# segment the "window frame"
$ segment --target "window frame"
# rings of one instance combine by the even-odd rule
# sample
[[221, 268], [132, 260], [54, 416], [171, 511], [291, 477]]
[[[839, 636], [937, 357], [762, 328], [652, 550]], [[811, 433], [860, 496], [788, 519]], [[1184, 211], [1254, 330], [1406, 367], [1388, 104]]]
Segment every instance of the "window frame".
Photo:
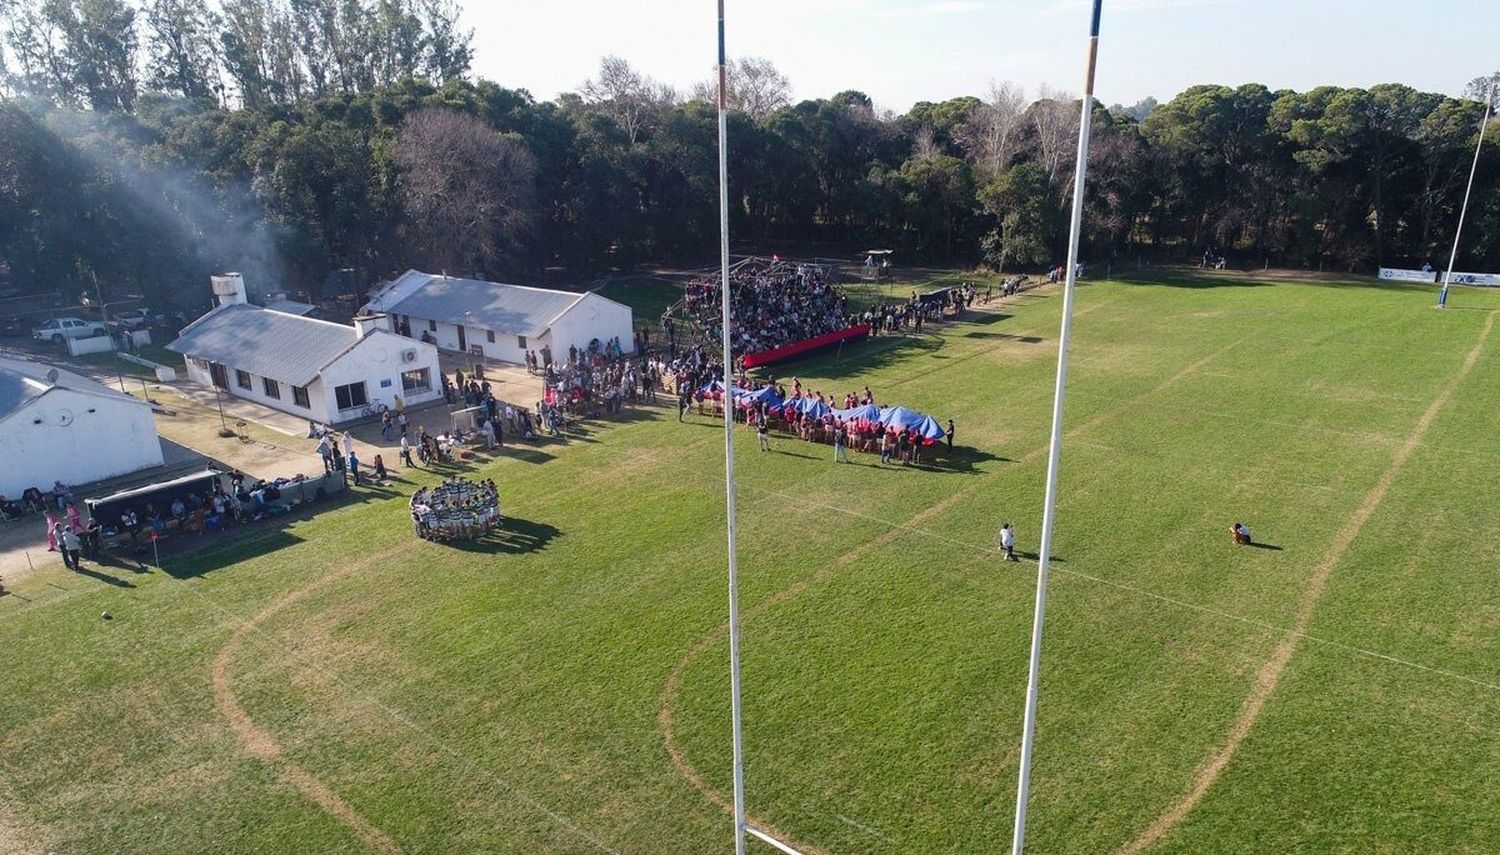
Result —
[[281, 400], [281, 396], [279, 382], [269, 377], [262, 377], [262, 390], [265, 396], [272, 399]]
[[[344, 412], [361, 409], [369, 404], [368, 390], [365, 381], [362, 380], [334, 387], [336, 406], [339, 412]], [[359, 395], [362, 400], [355, 401], [353, 391], [356, 387], [359, 391]], [[348, 404], [343, 403], [348, 399]]]
[[[401, 372], [401, 379], [403, 394], [408, 395], [430, 392], [433, 387], [430, 367], [422, 367]], [[422, 375], [423, 385], [408, 385], [408, 375]]]
[[241, 369], [235, 369], [236, 387], [249, 391], [253, 391], [253, 378], [250, 373]]
[[298, 406], [305, 409], [310, 409], [310, 398], [307, 387], [294, 385], [292, 387], [292, 396], [294, 405]]

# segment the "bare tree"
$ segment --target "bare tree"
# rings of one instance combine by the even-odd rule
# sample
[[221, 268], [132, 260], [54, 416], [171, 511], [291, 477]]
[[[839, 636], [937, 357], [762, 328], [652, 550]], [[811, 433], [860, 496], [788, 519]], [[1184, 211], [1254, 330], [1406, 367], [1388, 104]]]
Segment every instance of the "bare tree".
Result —
[[936, 141], [932, 128], [924, 126], [919, 128], [913, 140], [912, 153], [912, 159], [919, 160], [929, 160], [943, 153], [941, 145]]
[[585, 102], [613, 117], [625, 132], [632, 145], [637, 142], [641, 133], [650, 127], [663, 108], [671, 106], [678, 100], [675, 90], [644, 75], [634, 69], [621, 57], [610, 55], [601, 59], [599, 77], [585, 82], [580, 88], [580, 94]]
[[1475, 78], [1468, 83], [1465, 89], [1465, 95], [1475, 100], [1490, 103], [1493, 109], [1500, 104], [1500, 70], [1491, 74]]
[[513, 255], [533, 226], [535, 215], [535, 180], [537, 168], [533, 156], [520, 142], [497, 131], [476, 117], [445, 109], [427, 108], [407, 116], [395, 145], [394, 160], [401, 170], [399, 189], [413, 247], [426, 263], [449, 270], [492, 270], [509, 255]]
[[1027, 114], [1036, 138], [1039, 160], [1048, 173], [1049, 182], [1054, 186], [1069, 177], [1070, 154], [1075, 147], [1079, 121], [1078, 108], [1071, 94], [1060, 91], [1053, 91], [1044, 85], [1038, 92], [1038, 100], [1028, 109]]
[[1009, 82], [991, 83], [989, 97], [957, 130], [958, 141], [969, 155], [970, 160], [991, 176], [997, 175], [1009, 165], [1020, 147], [1026, 102], [1023, 88]]
[[[729, 61], [726, 67], [726, 106], [731, 110], [742, 111], [758, 122], [776, 110], [790, 104], [791, 87], [789, 79], [777, 69], [769, 59], [751, 56]], [[709, 79], [693, 86], [693, 97], [711, 102], [717, 102], [718, 79], [716, 71]]]

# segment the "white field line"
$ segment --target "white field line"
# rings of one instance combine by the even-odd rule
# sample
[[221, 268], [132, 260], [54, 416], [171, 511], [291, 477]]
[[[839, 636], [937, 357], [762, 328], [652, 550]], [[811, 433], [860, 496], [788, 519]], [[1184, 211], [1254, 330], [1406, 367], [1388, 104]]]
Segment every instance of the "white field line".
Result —
[[[1500, 685], [1481, 679], [1385, 653], [1301, 632], [1292, 633], [1290, 628], [1179, 599], [1154, 591], [1075, 570], [1055, 567], [1058, 573], [1089, 581], [1179, 607], [1241, 623], [1281, 635], [1290, 633], [1305, 640], [1377, 660], [1400, 665], [1431, 674], [1449, 678], [1494, 691], [1500, 691]], [[919, 527], [907, 526], [864, 513], [743, 483], [741, 486], [767, 493], [781, 499], [852, 516], [986, 554], [1001, 555], [999, 549], [953, 538]]]

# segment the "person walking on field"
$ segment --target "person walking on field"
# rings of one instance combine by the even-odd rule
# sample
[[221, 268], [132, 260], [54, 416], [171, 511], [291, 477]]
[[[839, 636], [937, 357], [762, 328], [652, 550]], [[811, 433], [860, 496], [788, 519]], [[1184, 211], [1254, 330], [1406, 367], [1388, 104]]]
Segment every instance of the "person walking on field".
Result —
[[762, 419], [758, 424], [757, 429], [757, 434], [761, 452], [769, 452], [768, 431], [766, 420]]
[[408, 468], [417, 468], [411, 457], [411, 443], [407, 435], [403, 434], [400, 438], [400, 453], [404, 466]]
[[841, 424], [835, 427], [834, 438], [834, 462], [850, 462], [847, 452], [847, 433], [844, 426]]
[[1004, 522], [1000, 531], [1000, 544], [1003, 550], [1005, 560], [1010, 561], [1019, 561], [1014, 552], [1015, 534], [1013, 528], [1009, 522]]

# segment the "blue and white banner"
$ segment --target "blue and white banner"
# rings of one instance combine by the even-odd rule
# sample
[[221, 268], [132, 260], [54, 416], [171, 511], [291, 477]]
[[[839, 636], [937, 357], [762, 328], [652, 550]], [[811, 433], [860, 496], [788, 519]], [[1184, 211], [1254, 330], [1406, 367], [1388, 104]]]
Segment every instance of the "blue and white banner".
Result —
[[1383, 280], [1413, 282], [1435, 283], [1437, 279], [1437, 273], [1433, 271], [1411, 270], [1387, 268], [1379, 268], [1379, 278]]
[[1500, 274], [1453, 272], [1448, 280], [1450, 285], [1457, 285], [1500, 287]]

